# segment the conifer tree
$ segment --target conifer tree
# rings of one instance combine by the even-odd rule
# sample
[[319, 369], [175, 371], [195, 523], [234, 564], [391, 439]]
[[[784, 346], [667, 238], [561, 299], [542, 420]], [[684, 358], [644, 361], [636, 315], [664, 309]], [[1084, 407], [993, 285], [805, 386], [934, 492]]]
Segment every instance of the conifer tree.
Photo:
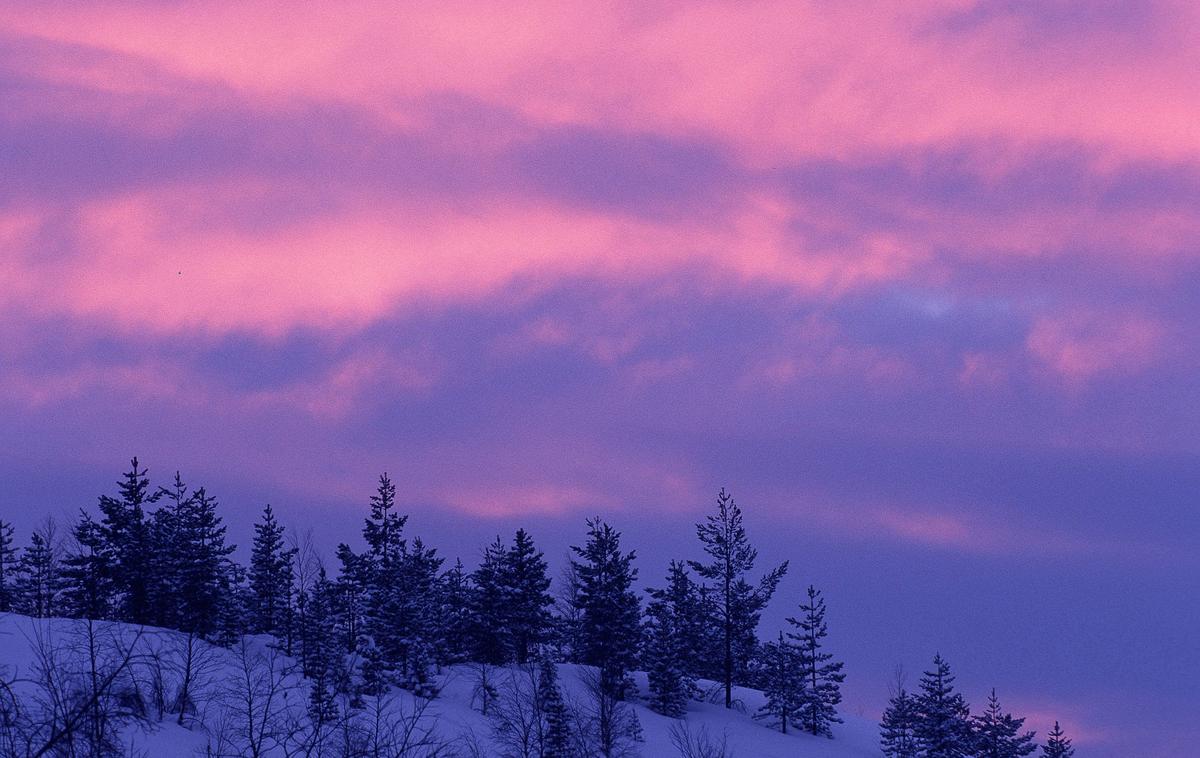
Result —
[[832, 737], [831, 725], [842, 721], [837, 712], [837, 705], [841, 702], [840, 685], [844, 678], [842, 662], [834, 661], [832, 654], [822, 651], [822, 640], [828, 635], [825, 620], [825, 604], [820, 592], [810, 585], [807, 591], [808, 601], [800, 607], [803, 615], [798, 619], [790, 618], [786, 620], [799, 631], [787, 635], [796, 643], [804, 685], [799, 694], [797, 724], [814, 736], [822, 735]]
[[688, 656], [682, 637], [679, 632], [679, 623], [672, 606], [664, 602], [655, 601], [648, 605], [643, 658], [647, 670], [651, 709], [673, 718], [680, 718], [685, 714], [688, 702], [694, 694], [695, 682], [688, 671]]
[[536, 696], [542, 723], [540, 739], [540, 758], [572, 758], [572, 739], [570, 714], [557, 683], [557, 668], [552, 660], [544, 657], [539, 664], [538, 686]]
[[228, 560], [225, 565], [226, 569], [222, 580], [223, 584], [217, 609], [216, 629], [213, 639], [216, 643], [228, 647], [233, 646], [240, 637], [248, 633], [248, 624], [250, 619], [251, 595], [248, 584], [248, 571], [245, 567], [233, 560]]
[[531, 537], [522, 529], [517, 529], [512, 547], [505, 553], [501, 574], [501, 590], [504, 597], [504, 620], [511, 647], [511, 657], [517, 664], [525, 664], [531, 660], [538, 646], [548, 640], [550, 623], [549, 606], [553, 600], [548, 592], [551, 583], [547, 573], [547, 565], [542, 553], [536, 550]]
[[669, 607], [674, 623], [675, 635], [679, 649], [684, 659], [683, 670], [692, 683], [708, 669], [707, 658], [712, 650], [709, 633], [706, 622], [710, 615], [700, 588], [691, 580], [685, 562], [673, 560], [669, 563], [665, 587], [661, 589], [649, 588], [647, 592], [651, 598], [650, 609], [657, 604], [664, 604]]
[[190, 496], [177, 471], [172, 488], [160, 488], [158, 494], [167, 500], [149, 517], [149, 531], [152, 548], [147, 560], [147, 568], [152, 579], [148, 584], [150, 599], [150, 616], [152, 624], [175, 629], [182, 625], [182, 606], [185, 601], [180, 590], [182, 584], [181, 545], [176, 524], [184, 503]]
[[1034, 731], [1021, 732], [1025, 719], [1015, 717], [1011, 714], [1003, 712], [993, 687], [983, 713], [974, 718], [975, 744], [975, 758], [1019, 758], [1033, 753], [1037, 748]]
[[472, 637], [473, 657], [478, 662], [491, 665], [502, 665], [509, 662], [512, 647], [506, 622], [504, 582], [504, 565], [508, 552], [498, 535], [494, 542], [485, 548], [480, 564], [472, 574]]
[[35, 617], [47, 617], [59, 614], [62, 594], [64, 587], [53, 532], [53, 522], [49, 522], [44, 533], [36, 530], [31, 534], [30, 543], [23, 551], [17, 566], [15, 588], [19, 612]]
[[332, 609], [334, 591], [333, 586], [322, 566], [310, 591], [306, 592], [304, 622], [301, 631], [301, 660], [305, 676], [309, 678], [311, 686], [308, 710], [309, 716], [317, 730], [337, 718], [336, 694], [338, 690], [343, 666], [341, 648], [337, 640]]
[[101, 534], [112, 555], [112, 578], [118, 604], [116, 618], [136, 624], [152, 623], [155, 619], [153, 576], [151, 568], [154, 546], [151, 533], [151, 524], [144, 508], [157, 500], [157, 494], [151, 494], [147, 470], [139, 468], [139, 461], [135, 456], [131, 461], [131, 468], [118, 483], [119, 497], [101, 496], [99, 500]]
[[373, 697], [380, 697], [388, 690], [388, 676], [387, 667], [382, 654], [378, 647], [369, 641], [362, 647], [361, 682], [361, 692], [365, 695]]
[[581, 560], [572, 560], [580, 582], [577, 602], [580, 613], [581, 660], [585, 664], [597, 667], [599, 675], [598, 688], [602, 696], [617, 701], [624, 699], [628, 683], [628, 672], [637, 660], [640, 606], [637, 595], [632, 591], [632, 583], [636, 580], [637, 570], [633, 566], [634, 552], [622, 553], [620, 547], [620, 533], [596, 517], [587, 521], [589, 539], [583, 547], [572, 546], [572, 550]]
[[[222, 624], [222, 611], [232, 599], [232, 570], [229, 557], [237, 547], [225, 544], [226, 528], [217, 512], [217, 502], [202, 486], [186, 498], [171, 503], [176, 512], [172, 520], [175, 532], [174, 548], [171, 552], [176, 563], [174, 572], [175, 578], [173, 589], [178, 595], [178, 629], [207, 637], [217, 632]], [[181, 478], [176, 473], [176, 484], [182, 488]]]
[[1061, 728], [1058, 721], [1055, 721], [1054, 727], [1049, 734], [1047, 741], [1042, 747], [1042, 758], [1073, 758], [1075, 752], [1070, 739], [1066, 738], [1065, 734]]
[[684, 563], [672, 560], [669, 564], [665, 587], [661, 589], [649, 588], [646, 592], [652, 597], [647, 607], [645, 637], [644, 664], [647, 669], [652, 701], [656, 711], [679, 718], [686, 710], [687, 701], [700, 693], [696, 684], [704, 622], [696, 585], [691, 581]]
[[406, 552], [400, 565], [401, 572], [393, 609], [398, 612], [391, 617], [397, 631], [400, 645], [398, 661], [402, 664], [407, 686], [423, 696], [432, 696], [431, 669], [436, 662], [438, 619], [440, 610], [439, 577], [442, 559], [437, 556], [435, 548], [426, 548], [418, 537]]
[[472, 627], [473, 623], [472, 604], [472, 587], [461, 560], [456, 560], [455, 564], [441, 576], [440, 605], [439, 662], [443, 664], [462, 663], [470, 659], [472, 651]]
[[294, 564], [296, 549], [287, 547], [284, 539], [285, 529], [276, 519], [269, 503], [264, 509], [261, 521], [255, 525], [255, 536], [253, 541], [249, 579], [249, 628], [252, 632], [272, 634], [283, 636], [291, 613], [292, 590], [295, 579]]
[[336, 554], [340, 565], [339, 575], [335, 583], [336, 598], [335, 607], [335, 617], [339, 636], [346, 651], [352, 653], [356, 651], [365, 632], [364, 628], [370, 585], [370, 564], [367, 556], [357, 554], [345, 543], [338, 545]]
[[71, 533], [77, 545], [64, 561], [64, 604], [67, 615], [73, 618], [100, 620], [112, 618], [115, 604], [114, 567], [114, 558], [109, 542], [105, 539], [102, 527], [85, 511], [81, 511], [80, 520]]
[[917, 699], [902, 688], [890, 699], [881, 721], [881, 747], [885, 758], [917, 758], [920, 754], [920, 745], [916, 732], [919, 715]]
[[921, 758], [965, 758], [972, 755], [974, 743], [971, 727], [969, 708], [961, 694], [955, 692], [953, 686], [954, 679], [949, 666], [939, 654], [933, 660], [933, 670], [924, 672], [920, 685], [921, 692], [917, 697], [917, 707], [918, 715], [916, 733], [921, 749]]
[[742, 523], [741, 510], [723, 488], [717, 496], [717, 512], [707, 517], [706, 521], [697, 525], [697, 534], [711, 560], [707, 563], [688, 561], [693, 569], [710, 584], [716, 615], [713, 621], [717, 627], [720, 641], [720, 678], [724, 686], [726, 708], [732, 707], [732, 686], [745, 671], [756, 646], [755, 633], [762, 609], [770, 599], [787, 569], [787, 561], [762, 577], [757, 584], [751, 584], [745, 576], [753, 569], [758, 552], [750, 545]]
[[392, 562], [398, 561], [405, 548], [403, 533], [408, 517], [395, 512], [396, 500], [396, 488], [385, 471], [380, 477], [377, 491], [370, 499], [370, 514], [364, 523], [363, 536], [368, 546], [371, 559], [377, 568], [386, 570]]
[[417, 539], [410, 548], [402, 533], [408, 518], [395, 513], [395, 487], [385, 473], [381, 476], [376, 494], [370, 498], [371, 512], [364, 525], [363, 535], [369, 547], [365, 557], [369, 579], [366, 631], [380, 651], [387, 667], [399, 675], [402, 684], [415, 688], [427, 688], [430, 666], [436, 661], [438, 644], [435, 638], [440, 610], [439, 575], [441, 560], [434, 549], [427, 548]]
[[777, 641], [766, 643], [760, 647], [760, 656], [762, 660], [760, 685], [766, 701], [754, 718], [768, 721], [771, 725], [779, 728], [782, 733], [787, 734], [789, 724], [796, 724], [805, 684], [799, 652], [780, 632]]
[[0, 520], [0, 612], [11, 612], [17, 604], [16, 586], [18, 557], [13, 541], [14, 526], [10, 523]]

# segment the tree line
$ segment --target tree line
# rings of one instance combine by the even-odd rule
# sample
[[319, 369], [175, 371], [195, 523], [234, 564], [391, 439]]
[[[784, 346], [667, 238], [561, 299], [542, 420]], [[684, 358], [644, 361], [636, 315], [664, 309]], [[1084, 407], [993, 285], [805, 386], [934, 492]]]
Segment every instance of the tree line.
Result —
[[[745, 531], [741, 509], [724, 489], [717, 496], [714, 511], [695, 527], [704, 560], [670, 560], [662, 584], [638, 594], [636, 554], [621, 547], [621, 533], [600, 518], [586, 520], [586, 539], [575, 547], [554, 595], [546, 561], [528, 532], [519, 528], [508, 543], [497, 536], [470, 572], [459, 560], [448, 566], [437, 550], [408, 535], [391, 478], [381, 474], [363, 522], [361, 546], [337, 545], [335, 567], [325, 567], [308, 544], [291, 536], [268, 504], [255, 525], [248, 566], [234, 561], [216, 499], [203, 487], [190, 488], [178, 472], [168, 486], [154, 487], [136, 457], [113, 495], [100, 496], [96, 514], [84, 508], [64, 539], [49, 520], [18, 551], [11, 526], [0, 520], [0, 611], [164, 627], [232, 648], [247, 635], [271, 635], [308, 682], [307, 715], [317, 727], [337, 720], [339, 701], [358, 708], [396, 686], [428, 700], [437, 696], [439, 671], [463, 664], [475, 671], [475, 704], [508, 735], [527, 733], [528, 715], [498, 690], [505, 670], [509, 688], [526, 686], [538, 726], [535, 755], [546, 758], [579, 754], [579, 719], [569, 719], [556, 682], [555, 661], [589, 666], [592, 703], [588, 732], [599, 756], [621, 755], [640, 739], [640, 725], [628, 703], [637, 693], [630, 672], [644, 669], [648, 678], [647, 705], [659, 713], [682, 719], [691, 699], [713, 698], [728, 708], [740, 707], [735, 687], [759, 689], [766, 699], [754, 715], [785, 733], [790, 729], [832, 738], [839, 716], [844, 665], [827, 650], [826, 600], [812, 585], [774, 640], [758, 639], [759, 617], [789, 569], [787, 562], [756, 575], [757, 554]], [[881, 749], [888, 758], [1006, 758], [1031, 754], [1036, 748], [1021, 719], [1002, 711], [994, 692], [984, 712], [974, 716], [953, 688], [949, 666], [938, 656], [915, 694], [898, 687], [881, 722]], [[1073, 756], [1073, 749], [1056, 724], [1041, 753], [1052, 758]], [[524, 685], [512, 678], [511, 670], [528, 674]], [[680, 730], [680, 745], [693, 738]]]

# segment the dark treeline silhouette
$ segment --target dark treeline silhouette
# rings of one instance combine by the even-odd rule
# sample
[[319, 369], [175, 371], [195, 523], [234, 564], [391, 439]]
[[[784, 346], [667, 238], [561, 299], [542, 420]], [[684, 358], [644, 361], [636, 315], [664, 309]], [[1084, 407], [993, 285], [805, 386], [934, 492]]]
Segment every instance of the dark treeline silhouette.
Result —
[[[755, 578], [756, 551], [748, 539], [738, 504], [722, 489], [713, 513], [695, 527], [706, 560], [669, 560], [662, 584], [638, 596], [636, 554], [622, 549], [620, 532], [598, 517], [589, 520], [554, 596], [545, 558], [525, 529], [485, 547], [473, 572], [457, 561], [447, 568], [437, 550], [408, 535], [392, 481], [382, 474], [364, 519], [361, 546], [337, 545], [335, 567], [323, 566], [310, 545], [291, 536], [268, 504], [255, 527], [248, 567], [236, 563], [214, 498], [202, 487], [191, 489], [177, 472], [168, 487], [155, 487], [135, 457], [113, 496], [102, 495], [95, 513], [84, 509], [65, 536], [48, 519], [18, 550], [11, 525], [0, 519], [0, 611], [166, 628], [235, 649], [247, 634], [271, 635], [309, 683], [307, 713], [316, 732], [339, 719], [339, 701], [357, 709], [396, 686], [428, 700], [437, 696], [440, 670], [464, 664], [475, 670], [477, 707], [498, 722], [497, 733], [521, 741], [523, 756], [620, 755], [640, 737], [640, 725], [628, 702], [636, 695], [661, 714], [681, 719], [694, 698], [741, 708], [737, 687], [759, 689], [767, 703], [754, 715], [782, 731], [834, 737], [844, 667], [826, 647], [826, 606], [821, 591], [810, 586], [775, 640], [758, 639], [759, 617], [789, 569], [786, 562]], [[1023, 730], [1023, 720], [1003, 711], [994, 690], [983, 713], [972, 716], [945, 661], [938, 655], [913, 694], [899, 682], [881, 722], [881, 752], [890, 758], [1011, 758], [1035, 752], [1034, 733]], [[588, 718], [570, 719], [556, 680], [555, 662], [583, 664], [591, 674]], [[1041, 755], [1072, 757], [1072, 746], [1056, 722]], [[647, 671], [649, 692], [640, 695], [630, 676], [633, 670]], [[528, 692], [524, 702], [502, 696], [501, 671], [508, 671], [508, 692]], [[681, 727], [676, 742], [689, 745], [698, 738]], [[187, 702], [177, 707], [181, 724]]]

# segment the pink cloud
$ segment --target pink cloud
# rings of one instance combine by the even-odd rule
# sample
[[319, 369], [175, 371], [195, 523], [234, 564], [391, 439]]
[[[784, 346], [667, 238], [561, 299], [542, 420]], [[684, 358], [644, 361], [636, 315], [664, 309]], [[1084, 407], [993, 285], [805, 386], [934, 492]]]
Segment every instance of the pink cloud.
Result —
[[193, 6], [129, 4], [9, 4], [0, 15], [0, 23], [11, 32], [86, 45], [155, 62], [178, 75], [217, 82], [259, 98], [315, 98], [367, 104], [381, 112], [403, 114], [396, 103], [448, 91], [517, 110], [540, 123], [606, 124], [673, 134], [706, 134], [731, 143], [752, 160], [811, 154], [832, 155], [1000, 135], [1019, 140], [1073, 140], [1101, 144], [1127, 154], [1196, 157], [1198, 93], [1184, 85], [1197, 65], [1197, 52], [1183, 38], [1196, 10], [1184, 3], [1156, 3], [1151, 47], [1123, 44], [1113, 32], [1063, 34], [1069, 44], [1032, 44], [1023, 24], [1001, 18], [969, 28], [952, 22], [970, 3], [937, 1], [884, 7], [867, 3], [714, 2], [651, 10], [632, 4], [569, 7], [560, 3], [527, 3], [519, 9], [469, 1], [422, 7], [371, 2], [328, 8], [275, 3], [208, 3], [202, 13]]
[[1164, 335], [1164, 327], [1153, 319], [1137, 314], [1080, 312], [1062, 316], [1050, 315], [1039, 318], [1035, 323], [1026, 341], [1026, 347], [1030, 354], [1049, 371], [1069, 387], [1080, 388], [1096, 377], [1106, 374], [1128, 374], [1140, 372], [1157, 357]]

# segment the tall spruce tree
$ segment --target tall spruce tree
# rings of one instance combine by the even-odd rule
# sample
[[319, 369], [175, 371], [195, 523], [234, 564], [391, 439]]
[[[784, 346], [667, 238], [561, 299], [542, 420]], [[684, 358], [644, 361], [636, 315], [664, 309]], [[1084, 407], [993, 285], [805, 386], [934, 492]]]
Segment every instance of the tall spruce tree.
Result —
[[654, 601], [647, 607], [644, 648], [642, 658], [647, 671], [650, 694], [649, 702], [652, 709], [664, 715], [674, 718], [680, 718], [685, 714], [688, 702], [694, 694], [695, 682], [688, 669], [688, 651], [679, 629], [680, 623], [672, 606], [666, 602]]
[[1071, 740], [1066, 737], [1058, 721], [1055, 721], [1054, 727], [1048, 735], [1047, 741], [1042, 747], [1042, 758], [1073, 758], [1075, 753]]
[[261, 521], [255, 525], [255, 536], [253, 542], [249, 575], [250, 590], [248, 600], [250, 620], [247, 627], [253, 632], [287, 636], [287, 626], [290, 622], [295, 571], [294, 564], [297, 550], [287, 546], [284, 539], [285, 529], [275, 518], [272, 508], [269, 503], [264, 509]]
[[580, 614], [581, 662], [598, 668], [598, 687], [604, 697], [619, 701], [624, 699], [628, 683], [628, 672], [637, 660], [640, 610], [638, 598], [631, 588], [638, 572], [634, 566], [635, 552], [621, 553], [620, 533], [598, 518], [587, 520], [588, 539], [583, 547], [575, 546], [571, 548], [580, 560], [571, 559], [580, 582], [577, 603]]
[[387, 569], [391, 563], [398, 561], [405, 550], [405, 541], [403, 533], [408, 517], [396, 512], [396, 488], [385, 471], [380, 477], [376, 493], [370, 497], [370, 514], [364, 523], [363, 536], [368, 546], [372, 562], [380, 569]]
[[428, 689], [429, 669], [436, 660], [438, 645], [435, 635], [440, 611], [439, 572], [442, 561], [431, 548], [427, 548], [417, 539], [410, 548], [402, 532], [408, 519], [396, 512], [396, 487], [385, 472], [380, 478], [376, 494], [370, 498], [370, 513], [364, 524], [363, 536], [369, 547], [366, 556], [370, 581], [367, 606], [366, 631], [380, 651], [386, 666], [398, 676], [401, 684], [417, 689]]
[[158, 492], [162, 504], [149, 518], [149, 529], [152, 548], [146, 564], [152, 581], [147, 584], [150, 597], [150, 618], [155, 625], [176, 629], [182, 625], [182, 606], [186, 599], [181, 594], [182, 576], [181, 543], [176, 524], [190, 494], [178, 471], [170, 488], [160, 488]]
[[[222, 627], [222, 612], [232, 593], [233, 569], [229, 557], [237, 547], [225, 544], [226, 528], [217, 512], [217, 501], [202, 486], [185, 498], [168, 497], [172, 512], [173, 544], [168, 552], [174, 564], [170, 589], [176, 598], [176, 628], [205, 637], [212, 637]], [[178, 473], [175, 478], [175, 487], [180, 493], [185, 489]]]
[[52, 521], [44, 532], [35, 531], [31, 534], [30, 543], [22, 552], [16, 571], [16, 607], [20, 612], [35, 617], [48, 617], [60, 614], [62, 595], [64, 588], [57, 548], [54, 539]]
[[551, 618], [548, 610], [552, 600], [548, 592], [551, 583], [547, 573], [547, 565], [542, 553], [536, 550], [532, 539], [524, 529], [518, 529], [511, 548], [505, 553], [501, 573], [502, 592], [504, 596], [505, 624], [511, 646], [512, 660], [521, 665], [532, 660], [539, 646], [548, 640]]
[[73, 618], [104, 620], [113, 618], [116, 592], [113, 576], [115, 561], [110, 543], [105, 538], [103, 528], [85, 511], [81, 510], [80, 519], [71, 532], [76, 545], [64, 562], [64, 603], [66, 614]]
[[102, 495], [99, 499], [101, 535], [111, 551], [113, 562], [112, 578], [117, 600], [116, 618], [136, 624], [146, 624], [155, 622], [154, 594], [152, 564], [155, 546], [152, 537], [150, 520], [145, 508], [157, 500], [157, 494], [152, 494], [146, 469], [139, 468], [139, 460], [133, 457], [130, 468], [118, 483], [119, 498]]
[[686, 710], [687, 701], [700, 693], [696, 683], [702, 649], [704, 619], [697, 589], [688, 574], [684, 563], [672, 560], [669, 564], [664, 589], [648, 588], [647, 592], [651, 598], [646, 611], [645, 647], [642, 658], [647, 670], [652, 706], [661, 713], [675, 717], [681, 716]]
[[440, 611], [440, 571], [443, 560], [437, 556], [435, 548], [428, 548], [417, 537], [404, 555], [394, 609], [399, 612], [391, 617], [399, 634], [401, 671], [405, 672], [403, 684], [419, 694], [433, 696], [431, 669], [435, 665], [438, 642], [435, 637], [439, 629], [437, 623]]
[[917, 758], [921, 755], [917, 729], [919, 716], [917, 699], [901, 687], [889, 701], [888, 707], [884, 712], [881, 723], [881, 737], [880, 741], [883, 754], [886, 758]]
[[334, 613], [339, 637], [346, 652], [355, 652], [360, 644], [365, 633], [365, 620], [371, 583], [370, 562], [368, 556], [356, 554], [347, 544], [338, 544], [336, 555], [339, 562], [339, 573], [335, 585], [335, 598]]
[[322, 566], [315, 582], [305, 593], [304, 621], [300, 631], [302, 665], [305, 676], [309, 678], [311, 687], [308, 709], [309, 716], [317, 730], [337, 718], [336, 696], [342, 679], [343, 665], [341, 646], [337, 639], [333, 609], [334, 587]]
[[669, 563], [665, 586], [661, 589], [648, 587], [647, 592], [651, 598], [649, 606], [651, 610], [658, 604], [666, 605], [670, 610], [678, 647], [684, 658], [683, 671], [692, 683], [708, 669], [708, 658], [713, 649], [707, 621], [710, 616], [700, 589], [692, 580], [684, 562], [673, 560]]
[[922, 758], [966, 758], [972, 755], [974, 747], [974, 737], [972, 733], [969, 708], [962, 695], [954, 691], [954, 679], [949, 666], [940, 655], [935, 655], [932, 670], [924, 672], [917, 701], [918, 716], [916, 734], [920, 744]]
[[443, 664], [463, 663], [470, 659], [472, 652], [472, 627], [473, 623], [472, 602], [473, 587], [461, 561], [456, 559], [455, 565], [442, 574], [441, 580], [439, 629], [439, 662]]
[[995, 689], [993, 687], [983, 713], [974, 718], [973, 723], [975, 734], [975, 758], [1019, 758], [1033, 753], [1037, 748], [1034, 731], [1021, 732], [1025, 719], [1015, 717], [1011, 714], [1002, 711]]
[[17, 604], [16, 582], [17, 574], [18, 556], [13, 537], [14, 528], [11, 523], [0, 520], [0, 612], [11, 612]]
[[827, 635], [825, 602], [820, 592], [810, 585], [807, 591], [807, 602], [801, 605], [802, 616], [798, 619], [790, 618], [786, 619], [797, 631], [787, 635], [796, 643], [802, 675], [805, 680], [798, 705], [797, 722], [800, 727], [814, 736], [832, 736], [831, 725], [842, 721], [837, 712], [837, 705], [841, 702], [840, 685], [844, 678], [842, 662], [833, 660], [832, 654], [824, 651], [822, 641]]
[[693, 569], [710, 584], [716, 615], [714, 621], [719, 631], [721, 664], [719, 674], [724, 687], [726, 708], [732, 707], [732, 689], [735, 681], [745, 672], [756, 645], [756, 630], [761, 612], [775, 591], [787, 568], [787, 561], [765, 575], [754, 585], [745, 578], [753, 569], [758, 553], [749, 543], [742, 521], [742, 513], [731, 496], [722, 489], [717, 495], [717, 512], [696, 526], [698, 536], [711, 560], [707, 563], [688, 561]]
[[756, 719], [765, 720], [786, 735], [789, 724], [795, 725], [800, 708], [805, 684], [799, 651], [780, 632], [777, 640], [760, 646], [760, 685], [766, 701], [755, 715]]
[[491, 665], [503, 665], [511, 660], [512, 643], [506, 623], [506, 596], [504, 590], [504, 563], [509, 552], [498, 535], [494, 542], [484, 549], [480, 564], [472, 574], [472, 598], [471, 621], [473, 657], [478, 662]]

